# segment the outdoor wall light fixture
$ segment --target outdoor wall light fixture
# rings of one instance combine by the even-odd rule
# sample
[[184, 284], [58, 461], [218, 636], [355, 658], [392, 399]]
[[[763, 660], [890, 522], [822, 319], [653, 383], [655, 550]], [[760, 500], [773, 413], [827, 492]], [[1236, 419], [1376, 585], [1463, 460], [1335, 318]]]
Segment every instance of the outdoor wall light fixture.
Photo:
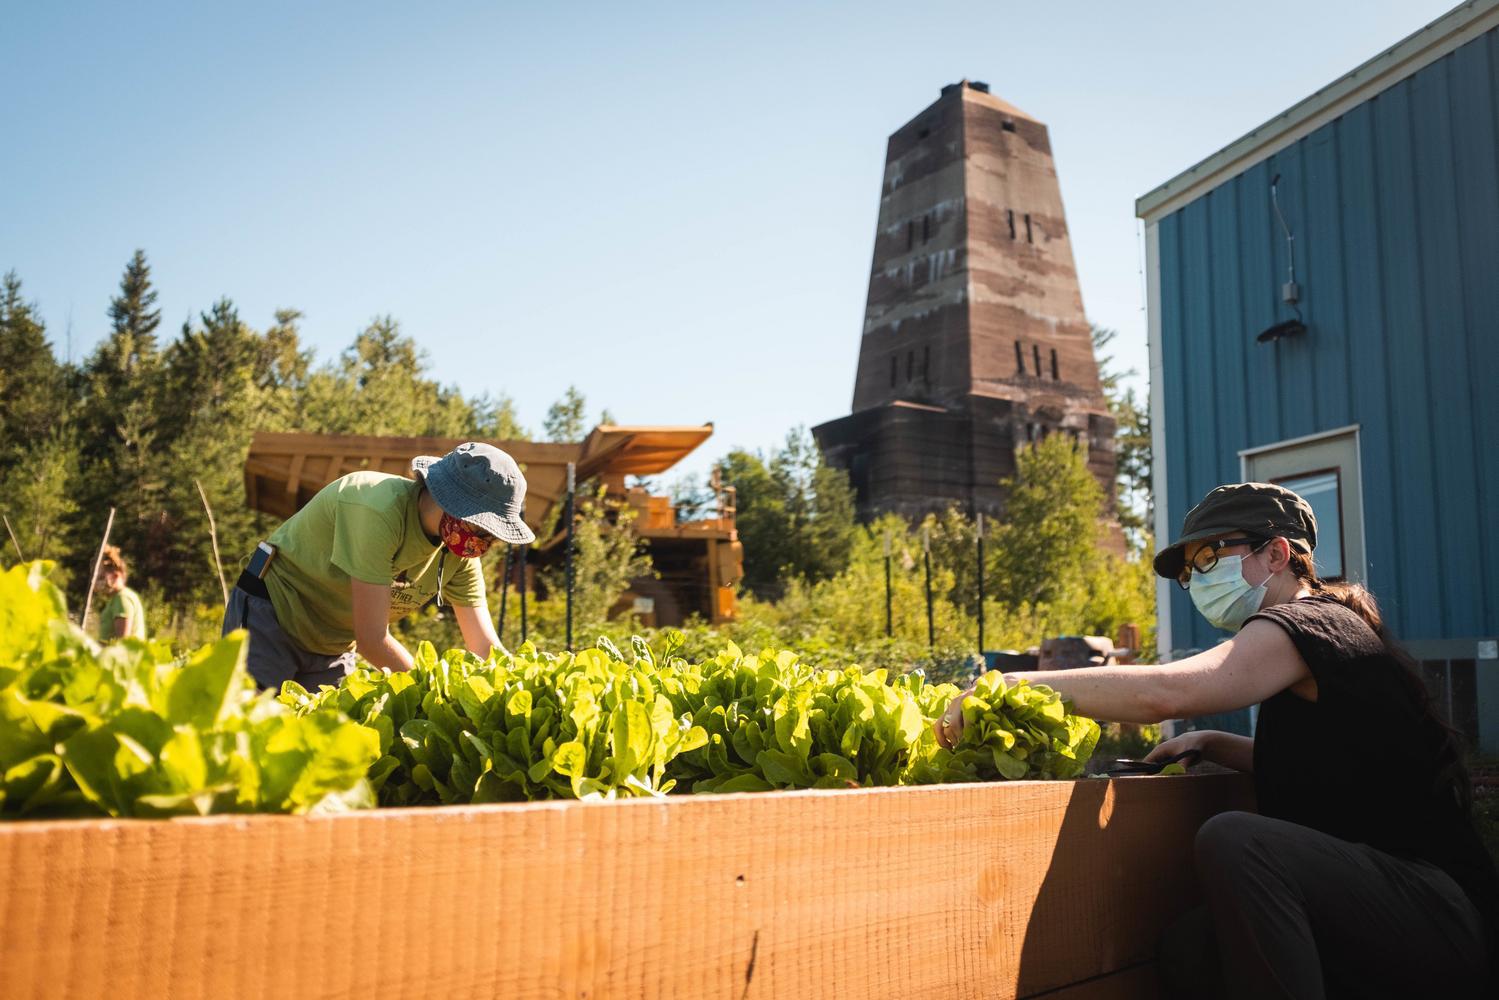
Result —
[[1277, 323], [1260, 333], [1255, 340], [1260, 343], [1270, 343], [1286, 337], [1301, 335], [1307, 331], [1298, 303], [1300, 290], [1295, 278], [1294, 261], [1294, 238], [1278, 205], [1277, 186], [1281, 175], [1277, 174], [1271, 180], [1272, 204], [1277, 218], [1285, 234], [1288, 250], [1288, 280], [1282, 287], [1282, 299], [1296, 313], [1296, 318]]

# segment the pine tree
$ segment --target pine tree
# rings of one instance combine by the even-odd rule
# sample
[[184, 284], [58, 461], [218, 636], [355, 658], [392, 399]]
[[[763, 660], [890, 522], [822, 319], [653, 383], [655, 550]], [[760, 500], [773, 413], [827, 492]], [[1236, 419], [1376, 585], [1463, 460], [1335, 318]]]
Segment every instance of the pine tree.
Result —
[[153, 308], [157, 298], [144, 252], [138, 249], [126, 266], [118, 294], [111, 300], [109, 310], [111, 331], [85, 364], [85, 410], [83, 416], [86, 446], [95, 457], [102, 457], [113, 448], [116, 429], [130, 409], [136, 409], [136, 420], [144, 425], [150, 425], [150, 383], [161, 358], [155, 333], [160, 323], [160, 311]]
[[[59, 558], [67, 555], [65, 521], [74, 511], [73, 488], [77, 475], [76, 447], [69, 427], [71, 403], [65, 369], [56, 360], [35, 307], [23, 299], [21, 279], [12, 270], [0, 282], [0, 398], [5, 402], [0, 408], [0, 509], [9, 521], [25, 558]], [[0, 538], [7, 563], [16, 555], [9, 538]]]
[[789, 577], [815, 582], [835, 575], [847, 568], [857, 530], [852, 489], [843, 471], [827, 467], [805, 427], [791, 430], [783, 446], [765, 457], [740, 450], [732, 451], [722, 462], [722, 480], [736, 489], [736, 524], [744, 549], [745, 583], [759, 596], [777, 597]]
[[1082, 584], [1087, 570], [1098, 557], [1097, 548], [1105, 497], [1103, 490], [1089, 470], [1075, 440], [1060, 433], [1051, 435], [1018, 453], [1016, 475], [1001, 482], [1007, 492], [1005, 519], [995, 532], [991, 570], [995, 580], [994, 597], [1012, 606], [1053, 602]]
[[1150, 423], [1148, 400], [1142, 403], [1137, 397], [1133, 388], [1122, 386], [1123, 379], [1136, 375], [1135, 369], [1115, 370], [1113, 356], [1101, 353], [1118, 335], [1116, 330], [1095, 326], [1091, 330], [1093, 347], [1098, 360], [1101, 387], [1111, 414], [1116, 422], [1116, 515], [1133, 551], [1140, 551], [1144, 548], [1153, 520], [1154, 505], [1152, 488]]
[[464, 436], [495, 441], [530, 441], [530, 434], [519, 422], [513, 399], [504, 393], [497, 396], [485, 392], [472, 401], [472, 420]]
[[110, 506], [117, 509], [110, 541], [119, 545], [133, 566], [152, 549], [148, 527], [158, 517], [164, 471], [158, 451], [161, 354], [156, 337], [160, 316], [145, 254], [137, 249], [125, 268], [117, 295], [111, 299], [109, 310], [110, 332], [84, 363], [79, 380], [80, 397], [77, 424], [80, 471], [77, 508], [70, 529], [83, 542], [70, 567], [76, 579], [87, 575], [87, 558], [102, 533]]
[[150, 282], [150, 269], [143, 250], [137, 249], [127, 265], [121, 284], [120, 294], [111, 300], [110, 315], [113, 332], [118, 338], [115, 348], [120, 368], [126, 368], [154, 357], [157, 352], [155, 332], [160, 323], [160, 311], [153, 308], [157, 300], [157, 293]]
[[586, 430], [584, 425], [586, 409], [586, 398], [575, 386], [570, 385], [561, 399], [551, 405], [543, 423], [546, 440], [553, 442], [574, 442], [582, 440]]
[[460, 437], [475, 424], [473, 408], [456, 388], [444, 387], [427, 377], [427, 358], [412, 339], [402, 334], [399, 323], [390, 316], [379, 316], [360, 332], [351, 346], [343, 352], [338, 364], [319, 370], [307, 382], [306, 430], [327, 433]]
[[58, 426], [67, 412], [65, 372], [58, 363], [46, 338], [45, 328], [33, 305], [24, 300], [20, 278], [12, 270], [0, 280], [0, 399], [5, 402], [0, 408], [0, 473], [4, 472], [17, 453]]

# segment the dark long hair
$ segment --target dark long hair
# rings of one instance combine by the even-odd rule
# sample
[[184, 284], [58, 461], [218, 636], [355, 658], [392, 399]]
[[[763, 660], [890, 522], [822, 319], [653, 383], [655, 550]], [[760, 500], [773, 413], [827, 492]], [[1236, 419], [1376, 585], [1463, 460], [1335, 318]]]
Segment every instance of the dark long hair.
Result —
[[1398, 665], [1407, 693], [1424, 718], [1432, 723], [1431, 730], [1441, 737], [1434, 791], [1448, 787], [1465, 815], [1471, 813], [1472, 790], [1462, 753], [1463, 737], [1438, 714], [1417, 661], [1392, 635], [1371, 592], [1361, 584], [1323, 581], [1317, 577], [1312, 556], [1292, 547], [1289, 565], [1294, 575], [1313, 592], [1329, 597], [1348, 608], [1365, 621], [1383, 644], [1385, 651]]

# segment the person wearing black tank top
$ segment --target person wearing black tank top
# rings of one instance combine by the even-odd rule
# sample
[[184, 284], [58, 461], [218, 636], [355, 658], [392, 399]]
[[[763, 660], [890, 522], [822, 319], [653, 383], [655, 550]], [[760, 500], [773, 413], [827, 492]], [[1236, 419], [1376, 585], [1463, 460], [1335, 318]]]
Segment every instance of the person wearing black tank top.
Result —
[[[1246, 483], [1218, 487], [1187, 514], [1181, 537], [1156, 555], [1155, 570], [1187, 589], [1200, 614], [1235, 636], [1206, 652], [1157, 667], [1111, 666], [1013, 674], [1063, 692], [1079, 714], [1115, 721], [1149, 723], [1260, 706], [1254, 737], [1208, 731], [1188, 732], [1158, 745], [1148, 760], [1195, 748], [1205, 760], [1254, 775], [1258, 812], [1224, 812], [1205, 822], [1195, 838], [1195, 863], [1206, 904], [1171, 927], [1161, 941], [1159, 967], [1164, 995], [1175, 997], [1300, 998], [1345, 997], [1489, 997], [1499, 994], [1499, 874], [1472, 824], [1470, 784], [1456, 737], [1435, 713], [1413, 662], [1390, 637], [1373, 596], [1360, 585], [1320, 581], [1312, 564], [1317, 528], [1311, 507], [1294, 492], [1272, 484]], [[962, 732], [961, 695], [935, 724], [938, 741], [950, 746]]]

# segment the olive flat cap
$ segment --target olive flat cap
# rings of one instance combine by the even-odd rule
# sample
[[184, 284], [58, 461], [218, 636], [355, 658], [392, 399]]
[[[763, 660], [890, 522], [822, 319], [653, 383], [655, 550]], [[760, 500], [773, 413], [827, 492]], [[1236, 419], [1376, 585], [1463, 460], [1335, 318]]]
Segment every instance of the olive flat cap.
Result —
[[1177, 578], [1185, 565], [1185, 545], [1191, 542], [1233, 532], [1241, 532], [1263, 538], [1284, 537], [1297, 549], [1310, 554], [1316, 545], [1316, 521], [1311, 506], [1299, 495], [1281, 486], [1267, 483], [1240, 483], [1220, 486], [1214, 489], [1186, 514], [1180, 537], [1156, 555], [1153, 563], [1156, 574], [1168, 578]]

